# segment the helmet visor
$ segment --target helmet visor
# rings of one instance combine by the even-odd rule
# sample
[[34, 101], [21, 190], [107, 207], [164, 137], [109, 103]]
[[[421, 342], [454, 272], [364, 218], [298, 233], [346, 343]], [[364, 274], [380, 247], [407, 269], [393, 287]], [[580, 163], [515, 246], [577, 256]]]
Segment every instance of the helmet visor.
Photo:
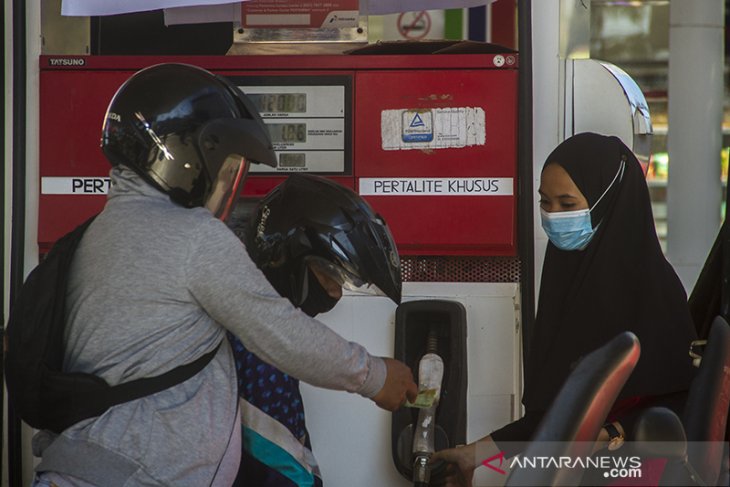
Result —
[[311, 268], [333, 280], [342, 288], [360, 294], [376, 295], [385, 296], [387, 295], [375, 285], [365, 281], [359, 276], [343, 267], [318, 256], [310, 256], [305, 258], [305, 263]]
[[246, 176], [247, 172], [248, 164], [245, 158], [239, 155], [233, 154], [226, 158], [213, 182], [213, 186], [209, 196], [205, 203], [205, 207], [211, 211], [216, 218], [226, 221], [230, 215]]

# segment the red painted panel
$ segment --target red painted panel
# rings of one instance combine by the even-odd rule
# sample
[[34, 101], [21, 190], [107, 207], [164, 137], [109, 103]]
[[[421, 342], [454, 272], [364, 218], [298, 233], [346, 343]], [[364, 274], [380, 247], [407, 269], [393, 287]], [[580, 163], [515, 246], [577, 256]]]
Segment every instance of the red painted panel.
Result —
[[[40, 71], [40, 145], [39, 150], [41, 183], [45, 177], [107, 178], [111, 167], [100, 150], [101, 127], [109, 100], [116, 90], [134, 71], [97, 71], [92, 73], [67, 71]], [[61, 236], [92, 215], [100, 211], [106, 200], [105, 194], [94, 193], [93, 185], [85, 192], [82, 186], [73, 194], [40, 194], [38, 240], [42, 251], [47, 249]]]
[[[517, 72], [513, 70], [469, 70], [384, 71], [358, 73], [356, 80], [355, 174], [358, 182], [363, 178], [511, 178], [516, 188], [517, 156]], [[472, 255], [516, 255], [516, 189], [509, 196], [469, 196], [377, 195], [366, 197], [389, 223], [401, 251], [406, 254], [431, 255], [463, 254]], [[430, 149], [384, 150], [381, 120], [384, 110], [416, 110], [477, 107], [485, 111], [485, 143], [472, 146]]]
[[515, 64], [495, 63], [495, 54], [418, 54], [411, 55], [389, 54], [347, 55], [257, 55], [235, 56], [55, 56], [44, 55], [40, 57], [40, 69], [45, 70], [107, 70], [120, 71], [141, 69], [142, 67], [165, 62], [177, 62], [198, 65], [214, 71], [230, 70], [239, 71], [266, 70], [297, 74], [307, 71], [336, 70], [355, 70], [359, 71], [393, 69], [423, 69], [427, 70], [450, 69], [512, 69], [517, 67], [519, 62], [519, 54], [510, 52], [514, 59]]
[[[267, 56], [171, 57], [42, 56], [40, 60], [40, 177], [106, 178], [110, 168], [99, 147], [101, 125], [108, 102], [119, 85], [138, 69], [161, 62], [186, 62], [199, 65], [228, 76], [299, 76], [342, 75], [353, 76], [353, 176], [332, 177], [342, 184], [357, 189], [361, 178], [511, 178], [516, 189], [517, 159], [517, 58], [502, 59], [486, 54], [453, 55]], [[413, 255], [516, 255], [516, 192], [510, 196], [367, 196], [368, 201], [388, 220], [401, 252]], [[484, 144], [457, 148], [418, 150], [383, 150], [380, 116], [384, 110], [424, 110], [467, 107], [484, 109], [486, 138]], [[47, 249], [63, 234], [103, 207], [105, 197], [92, 180], [87, 183], [85, 194], [40, 194], [38, 238], [42, 250]], [[283, 180], [285, 175], [251, 175], [244, 189], [246, 196], [261, 196]]]

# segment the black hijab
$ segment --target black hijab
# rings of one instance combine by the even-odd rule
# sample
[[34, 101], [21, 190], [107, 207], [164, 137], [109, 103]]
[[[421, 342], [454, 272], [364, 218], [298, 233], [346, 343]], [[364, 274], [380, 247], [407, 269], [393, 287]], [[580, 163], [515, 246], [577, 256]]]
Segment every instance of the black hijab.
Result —
[[651, 396], [687, 390], [692, 377], [693, 369], [688, 353], [690, 343], [696, 336], [682, 284], [663, 254], [655, 230], [648, 190], [640, 164], [631, 151], [618, 138], [586, 133], [571, 137], [562, 143], [548, 156], [545, 165], [558, 164], [565, 169], [592, 207], [608, 187], [619, 171], [623, 159], [626, 165], [621, 176], [590, 213], [596, 233], [583, 251], [564, 251], [549, 243], [546, 252], [539, 295], [538, 310], [527, 364], [523, 402], [527, 410], [546, 410], [569, 373], [581, 357], [602, 345], [622, 331], [629, 330], [639, 337], [641, 348], [641, 358], [618, 398]]

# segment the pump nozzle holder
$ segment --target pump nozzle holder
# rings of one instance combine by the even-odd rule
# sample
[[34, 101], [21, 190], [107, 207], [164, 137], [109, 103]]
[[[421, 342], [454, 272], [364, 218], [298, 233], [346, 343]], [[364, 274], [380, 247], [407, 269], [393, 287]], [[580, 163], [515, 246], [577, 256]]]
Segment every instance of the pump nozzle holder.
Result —
[[454, 301], [428, 299], [401, 303], [396, 312], [394, 357], [410, 365], [413, 369], [416, 381], [419, 385], [419, 394], [411, 406], [418, 409], [402, 408], [393, 413], [391, 428], [391, 449], [394, 463], [400, 474], [412, 484], [422, 472], [416, 471], [425, 468], [430, 476], [441, 475], [448, 466], [443, 462], [430, 462], [434, 451], [466, 444], [466, 400], [467, 384], [466, 309], [462, 304]]

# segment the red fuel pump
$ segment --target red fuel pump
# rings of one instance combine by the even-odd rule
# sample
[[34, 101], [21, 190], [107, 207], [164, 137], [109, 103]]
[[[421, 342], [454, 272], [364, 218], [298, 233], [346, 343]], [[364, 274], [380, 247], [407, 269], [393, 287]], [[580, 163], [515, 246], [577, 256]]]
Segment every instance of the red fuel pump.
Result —
[[254, 100], [270, 129], [280, 165], [273, 171], [252, 173], [244, 191], [246, 196], [261, 196], [292, 172], [301, 171], [326, 175], [360, 192], [389, 223], [402, 256], [516, 256], [517, 118], [517, 54], [489, 47], [490, 53], [462, 54], [458, 43], [441, 50], [442, 54], [394, 54], [389, 46], [350, 55], [273, 56], [158, 57], [93, 56], [73, 57], [42, 56], [40, 60], [40, 200], [38, 237], [41, 252], [48, 250], [56, 239], [102, 207], [108, 187], [109, 166], [99, 148], [99, 135], [106, 105], [118, 86], [137, 69], [163, 62], [193, 63], [228, 77]]
[[[442, 42], [368, 46], [354, 53], [335, 55], [266, 55], [179, 57], [85, 56], [72, 57], [42, 56], [40, 60], [40, 182], [38, 244], [45, 253], [57, 239], [103, 207], [109, 187], [109, 165], [99, 149], [100, 130], [109, 99], [129, 76], [145, 66], [166, 62], [192, 63], [227, 77], [252, 99], [270, 129], [279, 165], [274, 169], [254, 167], [245, 185], [243, 198], [260, 198], [292, 172], [308, 172], [326, 176], [361, 193], [389, 223], [401, 256], [405, 300], [421, 300], [393, 311], [391, 302], [347, 295], [344, 304], [322, 318], [334, 330], [384, 355], [395, 355], [416, 369], [431, 329], [439, 335], [435, 349], [445, 362], [440, 406], [436, 414], [437, 448], [452, 446], [513, 418], [519, 391], [519, 367], [521, 258], [532, 249], [518, 249], [518, 61], [518, 53], [484, 43]], [[347, 415], [327, 390], [309, 394], [304, 386], [305, 402], [313, 406], [307, 420], [326, 479], [335, 484], [360, 479], [368, 485], [399, 485], [410, 478], [409, 448], [402, 440], [413, 419], [409, 413], [388, 419], [386, 428], [365, 401], [347, 406]], [[358, 450], [376, 453], [392, 442], [393, 458], [373, 458], [359, 466], [346, 459], [348, 440], [327, 441], [327, 432], [349, 431]], [[497, 365], [502, 373], [485, 381], [483, 374]], [[423, 328], [426, 315], [440, 323]], [[337, 406], [337, 421], [326, 411]]]

